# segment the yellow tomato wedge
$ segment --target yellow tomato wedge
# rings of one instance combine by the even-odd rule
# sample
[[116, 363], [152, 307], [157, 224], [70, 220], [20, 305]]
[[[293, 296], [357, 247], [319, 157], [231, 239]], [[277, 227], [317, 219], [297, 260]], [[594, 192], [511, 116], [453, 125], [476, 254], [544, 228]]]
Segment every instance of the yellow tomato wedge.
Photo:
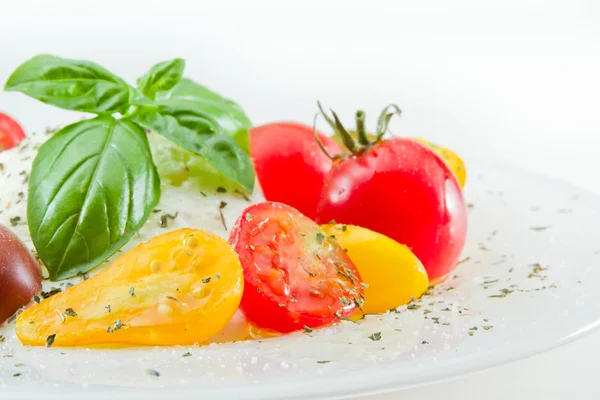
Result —
[[412, 298], [419, 298], [428, 288], [428, 276], [422, 264], [407, 246], [400, 244], [386, 236], [358, 226], [335, 224], [328, 224], [321, 226], [328, 235], [333, 235], [341, 246], [348, 251], [348, 255], [357, 268], [364, 282], [368, 285], [364, 291], [365, 301], [362, 307], [365, 314], [377, 314], [410, 302]]
[[448, 166], [454, 174], [458, 181], [461, 187], [464, 188], [466, 181], [466, 167], [464, 162], [457, 154], [450, 150], [441, 146], [434, 144], [423, 139], [414, 138], [414, 140], [430, 148], [445, 161]]
[[243, 271], [237, 255], [227, 242], [211, 233], [190, 229], [182, 229], [158, 236], [136, 247], [119, 258], [109, 268], [86, 280], [29, 308], [19, 315], [16, 324], [16, 333], [23, 344], [65, 346], [122, 344], [131, 345], [186, 345], [200, 343], [214, 336], [225, 326], [235, 313], [239, 305], [243, 290]]

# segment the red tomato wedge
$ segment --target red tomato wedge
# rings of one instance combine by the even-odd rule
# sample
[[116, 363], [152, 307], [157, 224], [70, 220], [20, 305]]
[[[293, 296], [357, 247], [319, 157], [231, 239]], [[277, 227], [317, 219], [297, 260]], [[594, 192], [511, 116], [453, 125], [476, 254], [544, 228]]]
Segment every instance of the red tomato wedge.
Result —
[[[249, 133], [250, 150], [251, 156], [259, 183], [267, 200], [280, 202], [293, 206], [310, 218], [314, 218], [325, 175], [332, 168], [332, 162], [319, 147], [314, 135], [313, 127], [295, 123], [279, 122], [252, 128]], [[331, 138], [319, 133], [320, 141], [330, 154], [339, 154], [340, 148]]]
[[245, 286], [240, 307], [250, 322], [261, 328], [284, 333], [308, 328], [316, 328], [332, 324], [340, 319], [352, 318], [359, 312], [363, 302], [363, 284], [358, 271], [344, 250], [333, 237], [329, 237], [317, 224], [290, 206], [273, 202], [264, 202], [249, 207], [244, 211], [232, 229], [230, 241], [238, 254], [244, 270]]
[[12, 118], [5, 114], [0, 113], [0, 151], [7, 150], [12, 148], [19, 144], [25, 137], [25, 133], [20, 125]]

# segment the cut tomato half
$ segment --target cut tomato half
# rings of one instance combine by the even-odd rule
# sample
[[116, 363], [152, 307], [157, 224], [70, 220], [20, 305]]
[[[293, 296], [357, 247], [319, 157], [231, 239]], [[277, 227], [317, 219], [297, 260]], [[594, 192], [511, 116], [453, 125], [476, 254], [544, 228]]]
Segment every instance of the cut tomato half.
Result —
[[238, 254], [244, 270], [245, 287], [240, 307], [250, 321], [261, 328], [285, 333], [306, 328], [317, 328], [331, 324], [341, 319], [353, 318], [359, 313], [364, 300], [362, 282], [360, 274], [344, 250], [333, 237], [328, 236], [316, 223], [290, 206], [273, 202], [263, 202], [247, 208], [236, 222], [231, 234], [230, 241]]

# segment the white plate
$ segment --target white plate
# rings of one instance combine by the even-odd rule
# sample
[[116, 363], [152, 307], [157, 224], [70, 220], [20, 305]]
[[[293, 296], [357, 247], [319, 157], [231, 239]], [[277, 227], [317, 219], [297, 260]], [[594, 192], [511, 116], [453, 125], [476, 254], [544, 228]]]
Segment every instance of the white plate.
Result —
[[[312, 334], [294, 334], [282, 338], [190, 348], [183, 347], [119, 350], [22, 348], [14, 336], [12, 325], [3, 330], [7, 340], [0, 345], [0, 386], [3, 398], [62, 399], [98, 398], [125, 399], [264, 399], [279, 398], [348, 397], [421, 385], [496, 366], [541, 352], [575, 339], [598, 325], [600, 317], [600, 293], [595, 286], [600, 280], [600, 259], [600, 198], [567, 184], [503, 167], [491, 166], [481, 162], [469, 162], [470, 179], [466, 198], [472, 205], [469, 217], [469, 241], [464, 256], [469, 259], [461, 264], [452, 278], [419, 301], [421, 308], [369, 318], [357, 325], [349, 322]], [[382, 339], [375, 341], [368, 338], [380, 331]], [[148, 375], [147, 369], [158, 370], [160, 377]], [[189, 350], [191, 357], [181, 357]]]

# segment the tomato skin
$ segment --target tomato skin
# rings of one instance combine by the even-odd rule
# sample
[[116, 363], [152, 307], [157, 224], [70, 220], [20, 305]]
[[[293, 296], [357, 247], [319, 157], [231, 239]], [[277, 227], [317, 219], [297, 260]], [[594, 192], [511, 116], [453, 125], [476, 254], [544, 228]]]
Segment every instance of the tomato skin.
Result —
[[12, 118], [5, 114], [0, 113], [0, 151], [7, 150], [12, 148], [19, 144], [25, 137], [25, 133], [20, 125]]
[[467, 175], [466, 167], [464, 161], [455, 153], [451, 150], [447, 148], [437, 145], [431, 142], [427, 141], [423, 139], [415, 138], [416, 141], [424, 145], [432, 150], [445, 161], [448, 166], [454, 174], [460, 184], [461, 188], [465, 187]]
[[[325, 175], [332, 168], [332, 161], [323, 153], [314, 137], [313, 128], [302, 124], [286, 122], [278, 122], [252, 128], [249, 133], [250, 151], [257, 177], [266, 199], [290, 205], [298, 210], [311, 219], [315, 217], [315, 213]], [[339, 146], [331, 138], [319, 133], [319, 137], [322, 143], [332, 156], [340, 152]]]
[[336, 224], [325, 224], [321, 226], [327, 235], [335, 235], [336, 240], [343, 248], [348, 250], [348, 254], [358, 269], [364, 282], [367, 286], [364, 291], [365, 301], [362, 310], [367, 314], [379, 314], [408, 303], [413, 299], [418, 299], [428, 288], [428, 276], [421, 262], [406, 246], [395, 241], [384, 235], [359, 226]]
[[430, 149], [410, 139], [396, 138], [378, 144], [359, 156], [353, 156], [336, 163], [326, 178], [317, 214], [317, 222], [324, 223], [334, 220], [339, 223], [358, 225], [383, 234], [402, 244], [406, 244], [422, 262], [432, 283], [439, 282], [455, 267], [466, 239], [467, 219], [466, 208], [460, 186], [445, 162]]
[[240, 307], [250, 322], [260, 328], [284, 333], [300, 330], [305, 327], [316, 328], [332, 324], [340, 319], [353, 317], [363, 300], [363, 290], [359, 273], [347, 254], [334, 239], [327, 236], [317, 224], [291, 207], [281, 203], [265, 202], [248, 207], [236, 222], [231, 232], [230, 241], [238, 254], [244, 270], [245, 285]]

